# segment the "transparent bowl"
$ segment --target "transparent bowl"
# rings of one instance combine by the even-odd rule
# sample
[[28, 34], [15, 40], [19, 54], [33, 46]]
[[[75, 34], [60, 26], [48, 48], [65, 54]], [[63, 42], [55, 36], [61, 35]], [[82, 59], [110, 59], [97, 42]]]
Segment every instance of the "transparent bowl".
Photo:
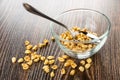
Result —
[[[68, 48], [61, 43], [61, 41], [67, 42], [71, 42], [71, 41], [60, 38], [60, 34], [66, 31], [66, 29], [59, 25], [55, 23], [51, 22], [50, 24], [52, 35], [54, 36], [57, 43], [60, 48], [68, 55], [74, 58], [81, 59], [87, 58], [91, 56], [97, 52], [99, 51], [106, 41], [109, 33], [110, 31], [111, 25], [110, 21], [107, 16], [100, 12], [95, 10], [88, 9], [84, 9], [78, 8], [80, 9], [74, 9], [66, 11], [55, 17], [55, 19], [59, 21], [68, 26], [69, 30], [70, 29], [74, 26], [77, 26], [81, 28], [85, 28], [84, 27], [93, 32], [97, 33], [98, 37], [98, 39], [92, 39], [91, 41], [87, 42], [88, 41], [82, 42], [78, 42], [78, 44], [81, 43], [85, 44], [87, 43], [94, 44], [95, 44], [97, 45], [95, 47], [89, 50], [87, 50], [83, 52], [82, 52], [78, 50], [79, 51], [74, 51]], [[97, 41], [101, 41], [98, 43], [97, 44], [96, 43]]]

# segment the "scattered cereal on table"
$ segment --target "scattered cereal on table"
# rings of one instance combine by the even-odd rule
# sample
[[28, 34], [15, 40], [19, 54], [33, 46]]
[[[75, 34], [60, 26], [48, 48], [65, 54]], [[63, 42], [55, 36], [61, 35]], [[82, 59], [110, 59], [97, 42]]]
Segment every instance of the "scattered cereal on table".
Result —
[[29, 50], [25, 50], [25, 54], [31, 54], [31, 51]]
[[[51, 72], [51, 69], [55, 71], [56, 70], [58, 69], [59, 70], [57, 65], [53, 64], [55, 63], [55, 58], [54, 56], [50, 56], [44, 57], [46, 56], [42, 56], [39, 54], [37, 54], [38, 49], [42, 48], [42, 47], [47, 45], [50, 42], [46, 39], [44, 39], [43, 42], [33, 46], [33, 44], [32, 46], [28, 40], [25, 41], [25, 45], [26, 49], [25, 52], [25, 56], [23, 58], [19, 58], [17, 62], [20, 63], [21, 63], [23, 69], [25, 70], [29, 69], [29, 67], [34, 63], [32, 62], [37, 62], [41, 60], [43, 63], [44, 61], [44, 65], [42, 69], [47, 73], [49, 73], [50, 72], [50, 77], [54, 77], [55, 75], [53, 71], [51, 73], [50, 70]], [[69, 74], [72, 75], [76, 74], [75, 73], [75, 68], [79, 65], [77, 65], [75, 60], [71, 58], [67, 55], [63, 55], [60, 57], [58, 57], [58, 61], [61, 62], [66, 62], [62, 64], [64, 64], [64, 67], [60, 70], [61, 72], [61, 74], [65, 74], [66, 72], [67, 71], [63, 68], [66, 67], [64, 68], [68, 67], [72, 67], [72, 69]], [[76, 51], [78, 51], [78, 50], [82, 52], [86, 50], [89, 50], [96, 46], [97, 45], [91, 44], [77, 43], [77, 44], [72, 42], [60, 41], [62, 45], [63, 44], [65, 46], [69, 49]], [[89, 69], [91, 65], [92, 61], [92, 60], [93, 59], [89, 58], [85, 60], [81, 60], [80, 63], [83, 66], [79, 66], [79, 71], [84, 72], [85, 69]], [[80, 34], [77, 34], [75, 38], [76, 40], [85, 41], [87, 40], [88, 41], [92, 39], [90, 38], [84, 34], [82, 33], [78, 33]], [[59, 36], [62, 38], [68, 40], [73, 40], [73, 38], [71, 34], [69, 34], [71, 33], [67, 31], [63, 33]], [[75, 32], [76, 31], [82, 31], [87, 32], [88, 30], [84, 28], [85, 29], [81, 29], [76, 26], [71, 29]], [[15, 63], [16, 62], [16, 58], [14, 56], [12, 59], [12, 63]], [[53, 41], [56, 39], [53, 37], [51, 37], [51, 40]], [[93, 33], [92, 33], [90, 34], [95, 34]]]
[[49, 68], [48, 68], [44, 70], [47, 74], [48, 73], [50, 72]]
[[32, 49], [33, 46], [30, 44], [26, 46], [27, 51], [28, 50]]
[[36, 58], [32, 61], [37, 62], [41, 61], [40, 60], [40, 58]]
[[29, 69], [29, 65], [28, 65], [25, 63], [20, 64], [22, 65], [23, 70], [25, 70]]
[[69, 62], [65, 62], [64, 65], [64, 67], [67, 67], [71, 65]]
[[66, 60], [64, 58], [60, 57], [58, 57], [58, 59], [60, 62], [64, 62]]
[[44, 62], [45, 65], [49, 64], [49, 62], [47, 58]]
[[41, 48], [45, 45], [43, 43], [39, 43], [38, 46], [40, 48]]
[[74, 68], [78, 67], [76, 66], [78, 65], [74, 62], [75, 63], [71, 63], [71, 67]]
[[33, 62], [32, 60], [31, 60], [26, 63], [31, 66]]
[[62, 58], [66, 59], [70, 57], [67, 55], [62, 55]]
[[50, 71], [49, 67], [50, 66], [47, 65], [43, 66], [43, 70], [47, 73], [51, 72]]
[[64, 68], [61, 69], [61, 74], [65, 74], [66, 72]]
[[45, 59], [45, 57], [43, 56], [41, 56], [41, 60], [44, 61]]
[[81, 59], [80, 64], [85, 65], [85, 61], [83, 59], [82, 61]]
[[30, 44], [31, 43], [27, 40], [26, 39], [25, 44], [26, 46]]
[[36, 55], [38, 56], [36, 57], [41, 58], [41, 55], [39, 54]]
[[70, 63], [74, 63], [74, 60], [70, 59], [69, 60], [68, 58], [66, 62]]
[[31, 61], [30, 56], [25, 56], [24, 59], [26, 61], [30, 61], [30, 59]]
[[82, 66], [80, 66], [79, 69], [82, 73], [84, 71], [84, 67]]
[[51, 68], [55, 70], [59, 67], [56, 65], [52, 65]]
[[49, 60], [49, 64], [53, 64], [55, 61], [56, 60]]
[[12, 57], [12, 63], [15, 63], [16, 61], [16, 57]]
[[48, 65], [44, 65], [42, 69], [49, 68], [49, 66]]
[[35, 52], [31, 54], [31, 58], [32, 60], [37, 58], [41, 58], [41, 55], [40, 55]]
[[32, 50], [36, 51], [38, 48], [37, 44], [36, 46], [35, 44], [32, 49]]
[[87, 63], [86, 65], [85, 63], [85, 68], [88, 69], [90, 68], [91, 64]]
[[50, 73], [50, 77], [54, 77], [55, 75], [53, 71]]
[[47, 59], [54, 59], [54, 56], [48, 56]]
[[86, 63], [91, 63], [92, 61], [91, 57], [90, 59], [89, 57], [86, 61], [88, 62]]
[[70, 73], [70, 75], [74, 75], [75, 74], [75, 70], [71, 70]]
[[19, 58], [17, 62], [20, 63], [21, 63], [25, 60], [23, 58]]
[[31, 59], [33, 60], [37, 57], [35, 55], [31, 55]]

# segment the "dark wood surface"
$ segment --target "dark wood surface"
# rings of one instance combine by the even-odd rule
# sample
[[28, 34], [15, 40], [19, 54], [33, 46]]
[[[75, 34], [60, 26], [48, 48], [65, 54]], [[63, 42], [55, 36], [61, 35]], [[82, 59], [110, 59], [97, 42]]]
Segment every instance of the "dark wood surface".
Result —
[[[120, 80], [120, 30], [120, 0], [0, 0], [0, 80]], [[52, 36], [49, 25], [50, 21], [47, 20], [36, 16], [27, 12], [23, 7], [22, 4], [23, 2], [27, 2], [34, 6], [43, 12], [53, 17], [66, 10], [76, 8], [88, 8], [97, 10], [104, 13], [105, 14], [110, 18], [112, 25], [111, 31], [109, 37], [107, 41], [103, 47], [98, 53], [93, 56], [92, 55], [93, 63], [93, 64], [91, 68], [83, 73], [78, 72], [74, 75], [76, 76], [69, 76], [70, 67], [69, 70], [68, 68], [67, 74], [63, 76], [61, 75], [60, 74], [59, 70], [56, 71], [55, 76], [54, 78], [50, 78], [49, 74], [44, 73], [42, 69], [43, 63], [41, 62], [32, 65], [30, 69], [26, 71], [22, 70], [21, 66], [18, 64], [12, 64], [11, 60], [12, 56], [21, 57], [24, 55], [24, 49], [25, 51], [24, 42], [26, 40], [32, 41], [30, 42], [35, 45], [36, 44], [43, 41], [45, 38], [48, 39]], [[63, 54], [63, 53], [57, 45], [56, 42], [54, 43], [51, 42], [50, 45], [40, 50], [39, 53], [46, 56], [51, 55], [53, 55], [57, 57]], [[59, 67], [60, 67], [64, 66], [59, 63], [58, 62]]]

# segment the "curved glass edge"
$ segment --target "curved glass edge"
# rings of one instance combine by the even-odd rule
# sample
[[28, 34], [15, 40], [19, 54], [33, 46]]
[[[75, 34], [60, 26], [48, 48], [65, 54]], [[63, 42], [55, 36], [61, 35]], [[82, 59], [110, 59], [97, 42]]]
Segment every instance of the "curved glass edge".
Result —
[[[107, 20], [108, 24], [108, 27], [104, 34], [99, 37], [97, 38], [99, 39], [95, 39], [88, 41], [83, 41], [85, 42], [80, 41], [79, 43], [93, 43], [98, 41], [99, 40], [100, 40], [109, 34], [111, 27], [111, 23], [108, 17], [104, 14], [98, 11], [91, 9], [82, 8], [78, 8], [76, 9], [71, 9], [63, 12], [55, 17], [55, 19], [59, 18], [60, 15], [63, 15], [68, 12], [73, 11], [81, 11], [79, 10], [87, 11], [91, 11], [99, 13], [104, 16]], [[74, 41], [66, 40], [62, 38], [58, 37], [60, 36], [58, 35], [54, 32], [53, 27], [54, 22], [51, 22], [50, 24], [51, 30], [54, 36], [60, 40], [69, 42], [73, 42], [77, 43]]]

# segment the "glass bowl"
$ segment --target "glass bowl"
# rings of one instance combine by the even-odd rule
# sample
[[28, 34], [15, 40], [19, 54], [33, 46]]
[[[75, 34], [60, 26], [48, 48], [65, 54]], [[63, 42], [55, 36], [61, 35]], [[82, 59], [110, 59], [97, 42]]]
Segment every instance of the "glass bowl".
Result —
[[59, 25], [55, 23], [51, 22], [50, 25], [52, 34], [56, 41], [59, 47], [68, 55], [74, 58], [81, 59], [87, 58], [91, 56], [97, 52], [99, 51], [106, 41], [109, 33], [110, 31], [111, 25], [110, 21], [107, 16], [100, 12], [95, 10], [88, 9], [84, 9], [78, 8], [80, 9], [74, 9], [66, 11], [55, 17], [55, 19], [59, 21], [68, 26], [69, 30], [70, 29], [74, 26], [81, 27], [79, 28], [84, 28], [84, 27], [91, 31], [95, 33], [97, 33], [98, 37], [98, 39], [93, 39], [88, 42], [87, 41], [81, 42], [81, 41], [76, 43], [78, 44], [82, 43], [83, 44], [95, 44], [96, 46], [88, 50], [82, 51], [82, 52], [78, 50], [75, 51], [66, 47], [66, 46], [61, 43], [62, 42], [67, 42], [71, 43], [71, 41], [70, 40], [66, 40], [60, 37], [61, 33], [65, 32], [66, 30], [66, 29]]

